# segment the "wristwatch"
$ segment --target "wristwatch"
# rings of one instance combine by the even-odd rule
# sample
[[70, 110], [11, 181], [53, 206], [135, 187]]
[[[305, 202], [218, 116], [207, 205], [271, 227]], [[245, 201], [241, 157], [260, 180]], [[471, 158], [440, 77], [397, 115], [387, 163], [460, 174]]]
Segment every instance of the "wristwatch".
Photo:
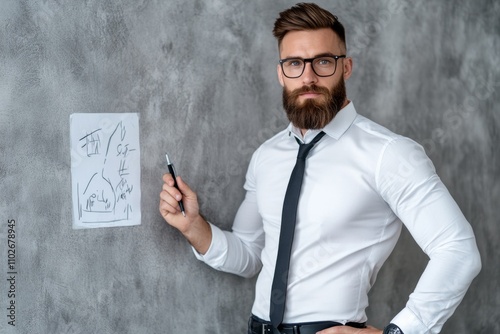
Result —
[[384, 334], [404, 334], [402, 330], [396, 325], [392, 323], [389, 324], [389, 325], [384, 328], [383, 333]]

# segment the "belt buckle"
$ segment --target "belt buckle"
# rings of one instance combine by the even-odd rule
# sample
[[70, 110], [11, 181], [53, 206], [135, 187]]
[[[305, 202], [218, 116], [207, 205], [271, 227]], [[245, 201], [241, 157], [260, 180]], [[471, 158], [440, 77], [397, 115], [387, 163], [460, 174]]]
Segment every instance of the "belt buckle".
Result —
[[[271, 324], [262, 324], [262, 334], [271, 334], [275, 333], [274, 328]], [[300, 334], [300, 326], [296, 325], [294, 325], [292, 329], [293, 329], [293, 334]]]
[[270, 324], [262, 324], [262, 332], [260, 333], [265, 334], [272, 334], [273, 332], [273, 326]]

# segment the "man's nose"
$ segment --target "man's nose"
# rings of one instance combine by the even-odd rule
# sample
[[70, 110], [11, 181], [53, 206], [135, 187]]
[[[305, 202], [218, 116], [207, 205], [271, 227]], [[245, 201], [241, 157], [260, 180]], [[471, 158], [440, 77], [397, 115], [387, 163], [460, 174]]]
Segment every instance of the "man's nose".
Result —
[[314, 71], [311, 62], [307, 62], [306, 64], [305, 62], [305, 67], [303, 73], [301, 77], [304, 85], [308, 85], [317, 83], [318, 79], [318, 77]]

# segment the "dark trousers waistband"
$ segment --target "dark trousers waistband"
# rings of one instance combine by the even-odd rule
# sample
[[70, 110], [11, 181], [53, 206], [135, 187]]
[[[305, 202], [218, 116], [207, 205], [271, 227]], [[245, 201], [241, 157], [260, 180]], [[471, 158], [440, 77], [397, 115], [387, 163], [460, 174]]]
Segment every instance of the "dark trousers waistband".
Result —
[[[310, 322], [304, 323], [284, 324], [280, 325], [278, 329], [274, 328], [269, 322], [252, 315], [249, 320], [248, 329], [248, 334], [314, 334], [319, 331], [325, 329], [332, 327], [338, 326], [342, 326], [342, 323], [328, 321], [322, 322]], [[357, 328], [366, 328], [366, 323], [361, 323], [349, 322], [344, 325]]]

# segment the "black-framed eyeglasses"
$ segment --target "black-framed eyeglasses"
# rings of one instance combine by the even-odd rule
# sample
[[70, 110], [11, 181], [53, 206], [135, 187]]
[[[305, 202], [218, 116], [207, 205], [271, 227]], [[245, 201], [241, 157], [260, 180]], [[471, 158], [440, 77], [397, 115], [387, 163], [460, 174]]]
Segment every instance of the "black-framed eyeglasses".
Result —
[[280, 59], [279, 62], [281, 66], [283, 74], [288, 78], [296, 78], [300, 77], [303, 73], [305, 68], [306, 63], [311, 63], [312, 68], [315, 74], [320, 77], [328, 77], [333, 75], [336, 71], [337, 64], [337, 60], [341, 58], [346, 58], [346, 55], [334, 55], [330, 56], [320, 56], [312, 58], [290, 58]]

